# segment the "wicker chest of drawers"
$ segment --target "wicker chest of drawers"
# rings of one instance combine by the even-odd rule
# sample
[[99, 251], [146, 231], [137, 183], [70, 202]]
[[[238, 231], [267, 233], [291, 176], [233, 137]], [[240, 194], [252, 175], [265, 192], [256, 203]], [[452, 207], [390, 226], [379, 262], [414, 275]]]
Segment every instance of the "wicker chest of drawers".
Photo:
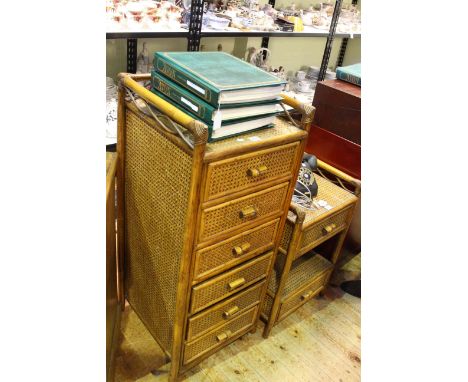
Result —
[[[314, 108], [284, 99], [302, 115], [302, 122], [296, 126], [287, 118], [277, 118], [275, 127], [208, 144], [206, 127], [138, 85], [131, 76], [122, 76], [119, 98], [119, 125], [118, 148], [120, 161], [120, 202], [123, 207], [119, 216], [119, 232], [125, 232], [119, 253], [125, 260], [125, 291], [129, 303], [171, 360], [169, 380], [174, 380], [208, 356], [250, 331], [255, 331], [284, 225]], [[123, 99], [128, 89], [186, 128], [193, 138], [194, 147], [190, 148], [184, 141], [144, 114], [133, 103]]]
[[[267, 292], [262, 308], [261, 317], [266, 323], [263, 335], [267, 337], [276, 323], [284, 318], [318, 294], [327, 284], [336, 263], [358, 199], [355, 195], [334, 184], [326, 178], [316, 175], [318, 190], [317, 200], [325, 200], [332, 209], [323, 208], [311, 210], [292, 204], [279, 246], [279, 251], [273, 271], [268, 284]], [[360, 182], [353, 179], [352, 182]]]

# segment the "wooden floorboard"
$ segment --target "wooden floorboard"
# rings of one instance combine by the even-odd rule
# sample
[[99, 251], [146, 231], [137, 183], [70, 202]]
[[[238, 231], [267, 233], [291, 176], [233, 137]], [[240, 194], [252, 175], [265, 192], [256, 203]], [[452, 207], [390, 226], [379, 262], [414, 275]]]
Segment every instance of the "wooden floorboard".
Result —
[[[263, 324], [260, 324], [255, 334], [247, 334], [224, 349], [216, 353], [185, 374], [185, 380], [192, 382], [325, 382], [331, 381], [342, 382], [360, 381], [360, 341], [361, 337], [360, 324], [360, 299], [342, 292], [337, 288], [329, 288], [323, 297], [317, 298], [304, 305], [274, 327], [268, 340], [262, 337]], [[169, 367], [164, 354], [131, 309], [128, 306], [123, 316], [120, 345], [116, 359], [116, 382], [153, 382], [166, 381]], [[151, 370], [157, 370], [156, 375], [152, 374]]]

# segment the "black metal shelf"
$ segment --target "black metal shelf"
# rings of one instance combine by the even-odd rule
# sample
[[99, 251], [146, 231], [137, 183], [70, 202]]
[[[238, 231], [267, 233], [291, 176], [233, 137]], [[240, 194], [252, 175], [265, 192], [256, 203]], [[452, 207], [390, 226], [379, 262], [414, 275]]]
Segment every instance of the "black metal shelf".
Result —
[[[307, 32], [287, 32], [275, 31], [271, 32], [259, 31], [239, 32], [218, 31], [202, 31], [201, 33], [202, 37], [328, 37], [329, 33], [327, 31]], [[343, 37], [350, 38], [352, 34], [348, 33], [336, 33], [334, 37]], [[359, 37], [361, 34], [353, 34], [353, 37]]]
[[[313, 37], [328, 37], [329, 33], [327, 31], [307, 32], [287, 32], [275, 31], [271, 32], [259, 31], [240, 32], [232, 31], [201, 31], [201, 37], [300, 37], [304, 37], [308, 38]], [[118, 39], [141, 38], [188, 38], [188, 31], [179, 31], [173, 32], [169, 31], [165, 32], [159, 31], [151, 32], [153, 31], [147, 31], [135, 32], [124, 31], [120, 32], [106, 32], [106, 39]], [[342, 38], [360, 37], [360, 33], [351, 34], [349, 33], [335, 33], [335, 37]]]
[[115, 32], [106, 32], [106, 39], [123, 39], [146, 38], [188, 38], [188, 30], [186, 31], [147, 31], [133, 32], [129, 31]]

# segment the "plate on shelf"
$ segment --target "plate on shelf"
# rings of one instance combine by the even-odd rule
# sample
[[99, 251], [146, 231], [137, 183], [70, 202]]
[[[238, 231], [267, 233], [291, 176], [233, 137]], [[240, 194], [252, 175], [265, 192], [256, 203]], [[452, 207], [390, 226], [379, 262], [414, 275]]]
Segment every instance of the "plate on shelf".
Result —
[[312, 25], [313, 28], [316, 29], [324, 31], [329, 31], [330, 27], [330, 25], [327, 26], [325, 25], [320, 26]]

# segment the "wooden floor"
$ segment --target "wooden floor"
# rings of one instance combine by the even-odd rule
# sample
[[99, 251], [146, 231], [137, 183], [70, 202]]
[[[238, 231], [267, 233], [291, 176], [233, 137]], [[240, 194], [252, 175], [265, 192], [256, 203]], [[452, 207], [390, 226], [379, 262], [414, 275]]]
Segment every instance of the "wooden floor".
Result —
[[[255, 334], [248, 334], [207, 359], [186, 374], [186, 381], [204, 381], [223, 382], [236, 381], [286, 382], [327, 381], [345, 382], [360, 381], [360, 299], [344, 293], [340, 289], [329, 287], [324, 297], [317, 298], [306, 304], [274, 327], [269, 338], [265, 340], [261, 335], [263, 328], [262, 322]], [[162, 351], [144, 327], [132, 310], [128, 308], [123, 315], [121, 343], [116, 357], [116, 382], [155, 382], [167, 380], [168, 364]], [[359, 258], [359, 270], [354, 269], [356, 260], [349, 263], [342, 269], [349, 273], [360, 272], [360, 255]], [[157, 375], [150, 374], [154, 369], [158, 370]]]

